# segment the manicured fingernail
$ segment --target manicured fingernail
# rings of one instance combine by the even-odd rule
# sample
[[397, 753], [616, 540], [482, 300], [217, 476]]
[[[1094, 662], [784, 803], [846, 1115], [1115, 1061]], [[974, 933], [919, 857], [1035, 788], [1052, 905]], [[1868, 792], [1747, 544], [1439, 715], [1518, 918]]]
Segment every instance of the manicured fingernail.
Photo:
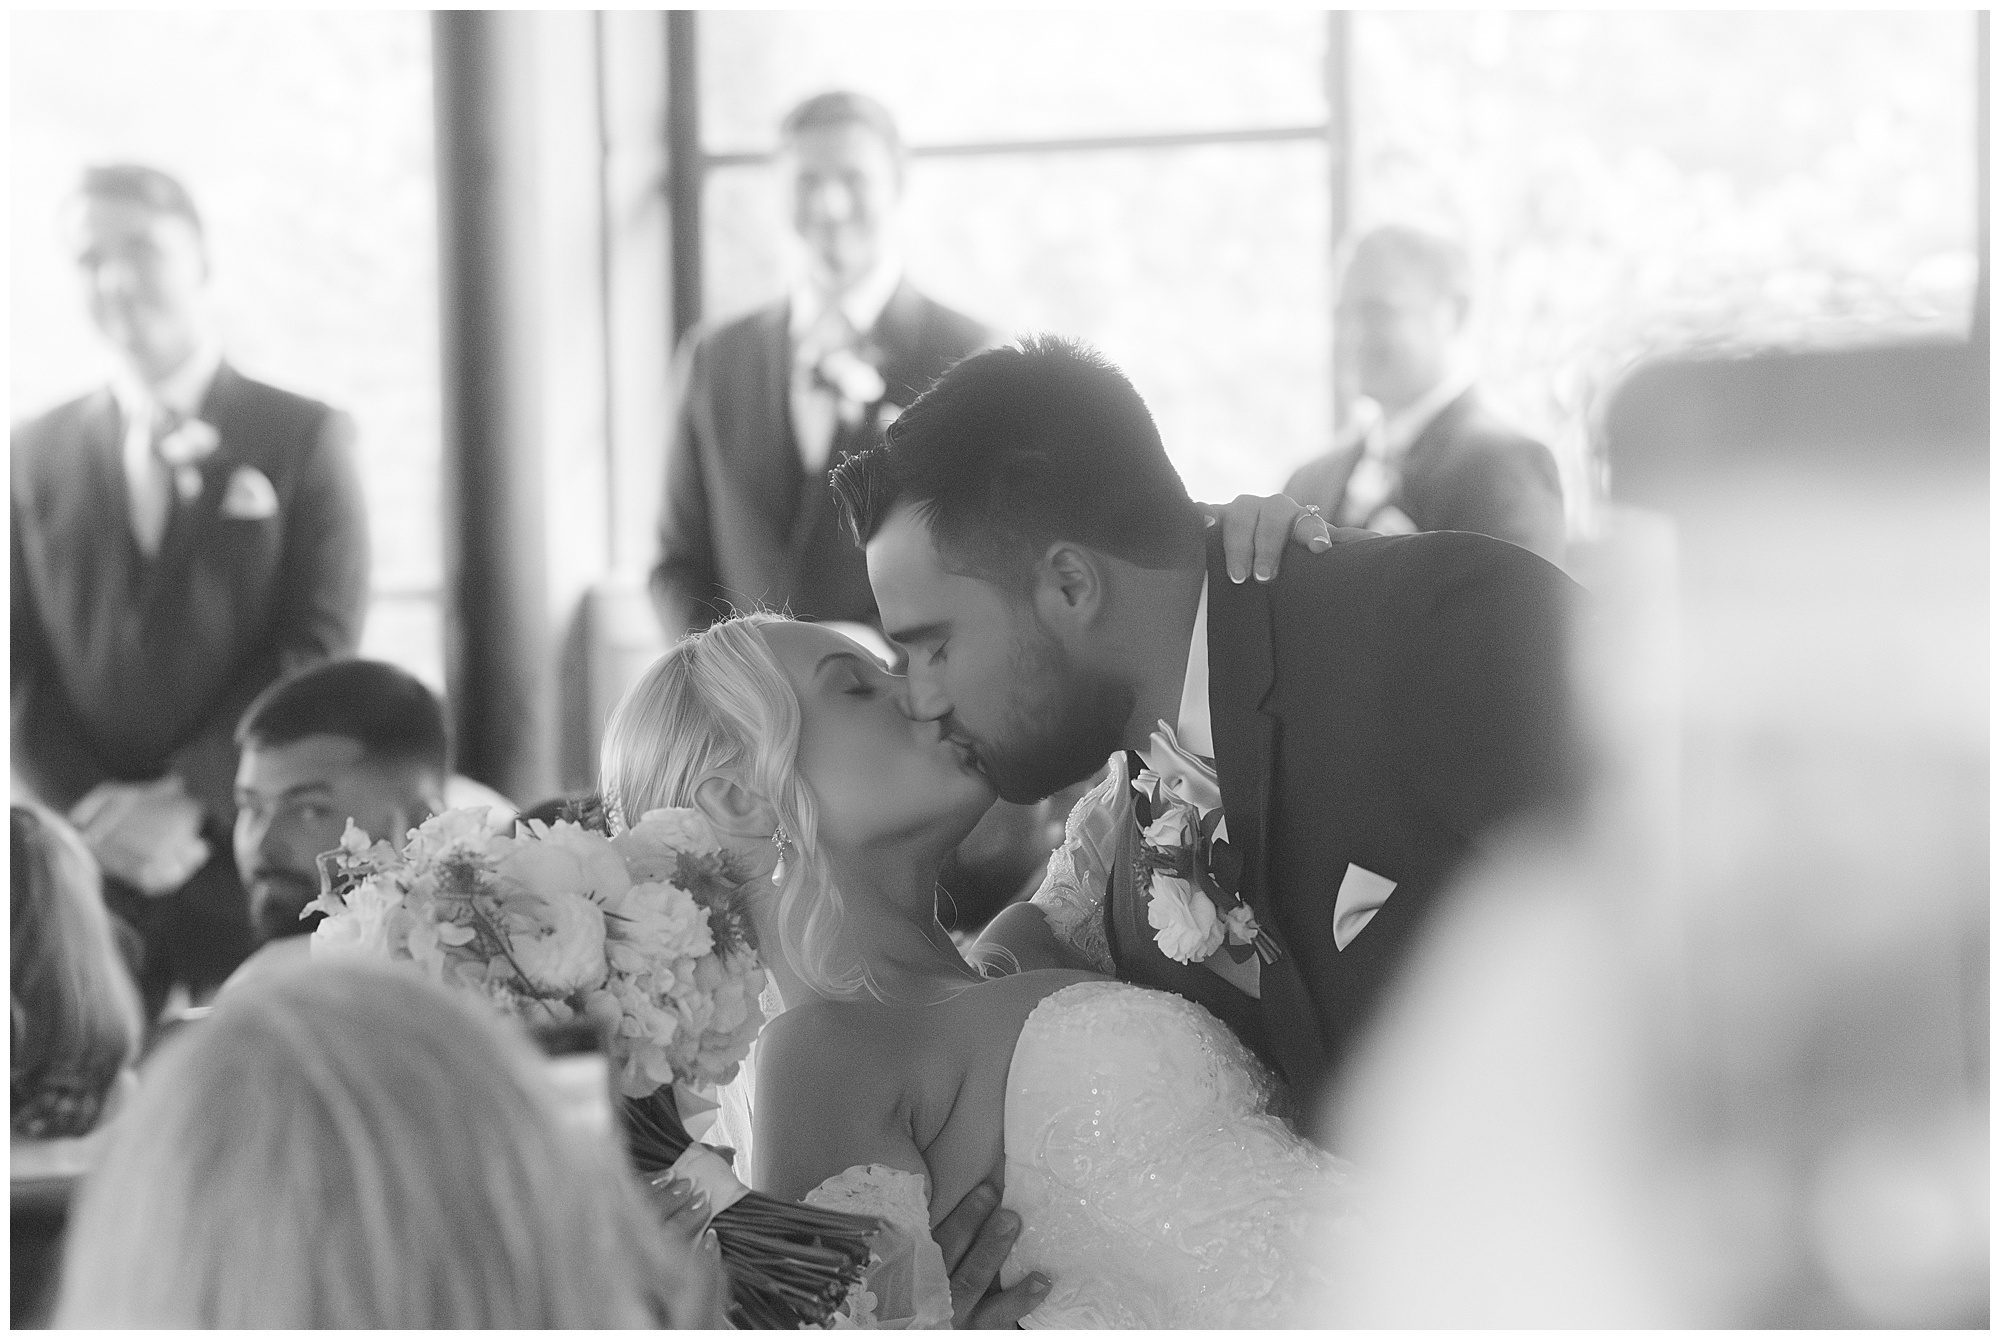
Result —
[[1308, 542], [1308, 549], [1315, 552], [1323, 552], [1331, 547], [1330, 536], [1318, 536]]
[[1019, 1216], [1010, 1211], [1002, 1211], [997, 1218], [997, 1227], [999, 1232], [1010, 1236], [1019, 1233], [1021, 1226], [1021, 1222]]
[[719, 1251], [719, 1237], [714, 1229], [708, 1229], [703, 1236], [703, 1246], [705, 1250]]
[[1258, 565], [1256, 569], [1256, 577], [1258, 581], [1262, 582], [1270, 580], [1271, 576], [1271, 572], [1268, 566], [1262, 565]]
[[1240, 570], [1232, 567], [1229, 572], [1230, 579], [1233, 583], [1240, 584], [1245, 580], [1246, 574]]
[[1049, 1281], [1040, 1277], [1034, 1277], [1029, 1284], [1029, 1292], [1039, 1295], [1047, 1293], [1050, 1287]]

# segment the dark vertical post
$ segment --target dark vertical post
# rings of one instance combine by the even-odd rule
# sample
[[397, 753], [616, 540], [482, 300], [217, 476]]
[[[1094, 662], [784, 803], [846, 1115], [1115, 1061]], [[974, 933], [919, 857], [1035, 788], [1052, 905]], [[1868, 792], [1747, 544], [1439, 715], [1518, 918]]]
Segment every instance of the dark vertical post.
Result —
[[701, 241], [703, 168], [699, 116], [696, 12], [676, 9], [667, 14], [668, 113], [668, 185], [670, 204], [673, 333], [676, 341], [700, 319], [702, 304], [702, 272]]
[[[1327, 112], [1326, 132], [1328, 149], [1329, 193], [1329, 246], [1336, 251], [1345, 240], [1352, 221], [1354, 136], [1353, 132], [1351, 14], [1337, 9], [1328, 13], [1323, 77]], [[1338, 369], [1338, 352], [1335, 348], [1332, 375], [1334, 424], [1330, 428], [1329, 437], [1345, 420], [1348, 408]]]
[[433, 16], [442, 329], [447, 683], [459, 770], [526, 804], [542, 799], [556, 778], [547, 667], [551, 664], [548, 631], [538, 379], [534, 374], [533, 123], [525, 82], [528, 61], [514, 58], [519, 26], [535, 16], [491, 11], [440, 11]]

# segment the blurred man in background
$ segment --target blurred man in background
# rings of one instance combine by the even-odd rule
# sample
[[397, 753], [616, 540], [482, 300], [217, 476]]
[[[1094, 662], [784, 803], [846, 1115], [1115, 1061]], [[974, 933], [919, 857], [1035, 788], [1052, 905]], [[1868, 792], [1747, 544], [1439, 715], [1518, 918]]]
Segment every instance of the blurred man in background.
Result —
[[263, 947], [242, 972], [304, 953], [304, 937], [317, 922], [300, 916], [320, 892], [319, 855], [337, 849], [350, 820], [372, 839], [398, 842], [431, 815], [443, 810], [450, 772], [448, 735], [442, 705], [428, 687], [407, 672], [384, 662], [354, 659], [315, 666], [289, 676], [268, 688], [247, 710], [235, 735], [241, 752], [235, 783], [234, 853], [237, 871], [248, 896], [252, 931]]
[[1436, 530], [1471, 531], [1506, 540], [1561, 564], [1565, 540], [1561, 481], [1550, 449], [1492, 414], [1474, 388], [1465, 341], [1471, 298], [1469, 262], [1458, 244], [1408, 226], [1390, 225], [1366, 233], [1355, 243], [1343, 272], [1336, 312], [1336, 349], [1368, 404], [1358, 422], [1360, 432], [1295, 472], [1284, 490], [1300, 502], [1317, 505], [1340, 524], [1391, 533]]
[[[921, 294], [903, 274], [899, 222], [906, 158], [899, 130], [886, 108], [863, 93], [831, 91], [806, 99], [783, 118], [777, 163], [802, 264], [788, 296], [747, 315], [691, 332], [676, 361], [676, 409], [661, 523], [661, 555], [650, 578], [655, 608], [670, 641], [737, 609], [763, 605], [812, 621], [837, 623], [887, 661], [895, 652], [878, 634], [878, 618], [861, 551], [841, 529], [827, 479], [832, 466], [879, 441], [882, 429], [952, 363], [992, 341], [986, 326]], [[1030, 880], [1052, 847], [1038, 807], [997, 805], [952, 861], [945, 880], [953, 922], [973, 931]]]
[[299, 916], [320, 891], [317, 856], [336, 849], [350, 820], [373, 839], [400, 842], [409, 830], [445, 808], [449, 746], [442, 704], [422, 682], [396, 666], [355, 658], [309, 668], [272, 685], [247, 711], [236, 734], [241, 753], [235, 784], [234, 854], [239, 874], [248, 893], [252, 927], [261, 942], [310, 931]]
[[368, 541], [348, 417], [324, 405], [248, 379], [223, 361], [209, 295], [210, 266], [200, 217], [182, 184], [155, 168], [125, 165], [88, 169], [65, 219], [91, 316], [116, 359], [111, 384], [16, 427], [13, 433], [11, 627], [12, 756], [16, 777], [46, 803], [69, 814], [103, 868], [112, 907], [139, 929], [147, 948], [142, 990], [154, 1015], [176, 983], [200, 997], [220, 983], [252, 945], [243, 891], [228, 853], [236, 756], [232, 732], [246, 705], [285, 670], [351, 652], [359, 639], [368, 588]]
[[767, 605], [806, 619], [875, 625], [877, 616], [860, 550], [841, 531], [826, 479], [832, 465], [877, 441], [882, 427], [955, 361], [989, 341], [983, 325], [924, 296], [903, 276], [897, 225], [905, 164], [901, 138], [885, 107], [860, 93], [829, 91], [794, 107], [781, 124], [778, 169], [788, 189], [791, 225], [802, 246], [803, 271], [787, 297], [738, 319], [690, 333], [676, 362], [677, 409], [661, 524], [661, 555], [650, 580], [656, 608], [670, 640], [706, 625], [735, 606]]

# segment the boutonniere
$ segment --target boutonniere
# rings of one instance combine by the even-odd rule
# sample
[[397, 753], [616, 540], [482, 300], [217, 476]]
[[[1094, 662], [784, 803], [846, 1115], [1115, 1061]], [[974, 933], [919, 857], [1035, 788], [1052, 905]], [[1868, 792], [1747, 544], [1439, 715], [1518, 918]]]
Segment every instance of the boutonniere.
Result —
[[219, 446], [219, 433], [212, 425], [200, 419], [191, 417], [183, 420], [160, 438], [154, 447], [161, 460], [171, 468], [177, 492], [183, 503], [191, 502], [200, 494], [202, 485], [199, 467]]
[[815, 369], [816, 377], [835, 393], [840, 400], [839, 411], [842, 418], [851, 427], [858, 425], [868, 408], [885, 398], [888, 386], [878, 369], [850, 348], [842, 347], [830, 351], [821, 358]]
[[1166, 956], [1182, 963], [1195, 963], [1226, 947], [1235, 961], [1244, 962], [1253, 951], [1265, 962], [1274, 962], [1280, 953], [1239, 894], [1240, 857], [1218, 834], [1224, 817], [1219, 807], [1203, 818], [1197, 805], [1181, 796], [1158, 774], [1148, 768], [1132, 780], [1133, 789], [1148, 800], [1153, 817], [1142, 833], [1138, 858], [1138, 881], [1148, 894], [1147, 916], [1158, 946]]

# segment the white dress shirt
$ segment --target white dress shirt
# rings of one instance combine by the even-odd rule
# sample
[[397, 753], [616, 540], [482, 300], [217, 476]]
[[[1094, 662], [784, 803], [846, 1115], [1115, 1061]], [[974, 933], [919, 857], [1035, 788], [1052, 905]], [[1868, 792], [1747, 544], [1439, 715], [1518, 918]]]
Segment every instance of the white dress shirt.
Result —
[[796, 287], [791, 297], [788, 328], [793, 350], [790, 401], [796, 442], [807, 473], [815, 473], [824, 467], [843, 414], [856, 415], [867, 407], [858, 394], [844, 394], [827, 385], [820, 371], [828, 356], [844, 350], [858, 357], [858, 347], [880, 318], [903, 276], [900, 264], [893, 260], [887, 260], [839, 294], [829, 293], [808, 282]]
[[1392, 505], [1400, 486], [1403, 462], [1410, 448], [1442, 411], [1472, 386], [1471, 371], [1459, 367], [1448, 373], [1426, 393], [1396, 413], [1377, 420], [1363, 438], [1363, 452], [1349, 477], [1338, 519], [1340, 524], [1393, 533], [1408, 532], [1415, 527], [1401, 511]]
[[197, 417], [222, 360], [219, 345], [206, 340], [176, 369], [150, 385], [127, 368], [121, 368], [111, 384], [124, 421], [122, 456], [131, 508], [130, 521], [141, 549], [150, 558], [158, 549], [172, 505], [173, 473], [153, 448], [166, 419], [184, 420]]

